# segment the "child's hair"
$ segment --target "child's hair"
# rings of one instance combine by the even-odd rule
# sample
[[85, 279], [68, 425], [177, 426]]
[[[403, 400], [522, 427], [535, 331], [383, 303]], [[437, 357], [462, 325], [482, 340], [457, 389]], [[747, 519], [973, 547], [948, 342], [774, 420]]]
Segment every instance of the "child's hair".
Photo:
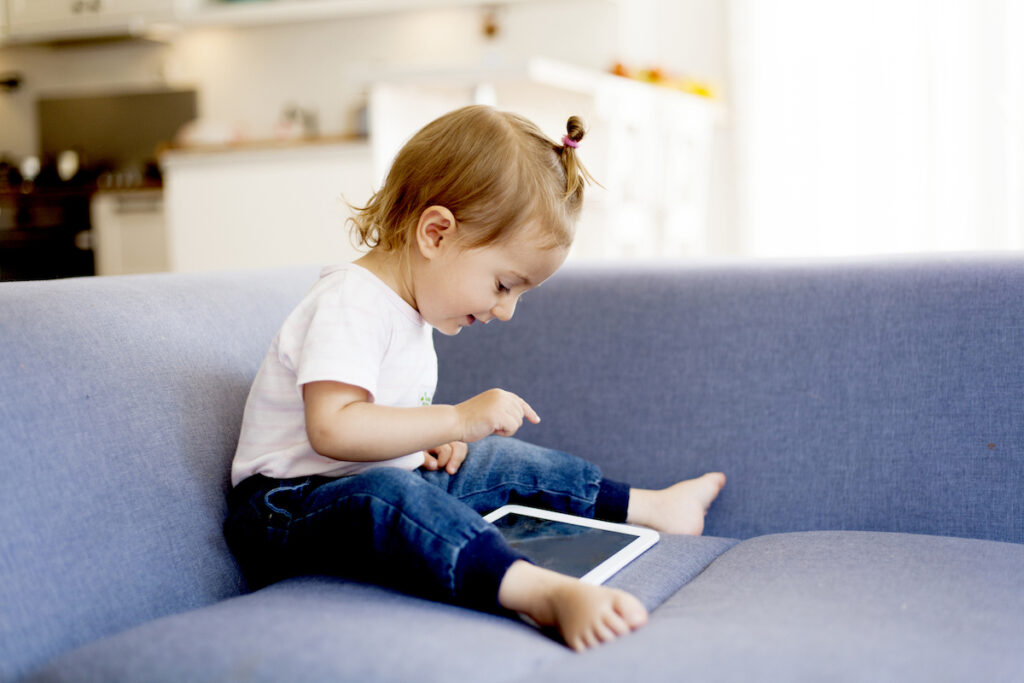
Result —
[[520, 116], [484, 106], [470, 106], [446, 114], [421, 129], [399, 151], [383, 185], [364, 207], [353, 207], [355, 214], [350, 220], [362, 246], [395, 252], [407, 246], [423, 210], [434, 205], [447, 207], [459, 222], [461, 243], [466, 248], [477, 248], [507, 239], [526, 224], [534, 225], [550, 247], [570, 247], [582, 203], [584, 183], [593, 179], [577, 158], [575, 146], [586, 134], [581, 119], [571, 116], [562, 145], [549, 139], [533, 123]]

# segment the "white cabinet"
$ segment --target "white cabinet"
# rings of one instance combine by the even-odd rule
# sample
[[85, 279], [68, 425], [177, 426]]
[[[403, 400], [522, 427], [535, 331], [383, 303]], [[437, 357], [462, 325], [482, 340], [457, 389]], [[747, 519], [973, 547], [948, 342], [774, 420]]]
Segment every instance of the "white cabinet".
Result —
[[162, 190], [156, 189], [116, 192], [101, 192], [94, 196], [91, 206], [92, 235], [97, 275], [112, 275], [159, 272], [168, 271], [168, 243]]
[[166, 153], [161, 160], [164, 179], [164, 190], [104, 191], [94, 197], [91, 210], [97, 275], [157, 272], [187, 272], [338, 263], [352, 260], [358, 255], [350, 240], [346, 220], [350, 214], [347, 203], [364, 204], [373, 192], [369, 145], [362, 143], [322, 142], [179, 150]]
[[22, 42], [56, 40], [69, 40], [95, 37], [142, 34], [151, 24], [176, 20], [193, 4], [193, 0], [7, 0], [7, 41]]
[[364, 205], [372, 193], [370, 150], [368, 144], [339, 142], [169, 152], [162, 157], [166, 209], [169, 271], [180, 272], [339, 263], [352, 260], [358, 255], [350, 240], [346, 220], [350, 214], [346, 201]]

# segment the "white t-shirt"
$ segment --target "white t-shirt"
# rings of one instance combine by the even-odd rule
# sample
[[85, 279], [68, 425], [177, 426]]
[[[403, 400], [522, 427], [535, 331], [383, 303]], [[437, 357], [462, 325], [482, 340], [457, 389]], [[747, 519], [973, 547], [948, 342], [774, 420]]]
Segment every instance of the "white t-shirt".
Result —
[[390, 466], [413, 470], [424, 463], [422, 451], [379, 462], [348, 462], [321, 456], [313, 450], [306, 433], [302, 386], [308, 382], [332, 380], [365, 388], [377, 404], [399, 407], [429, 406], [437, 383], [437, 360], [433, 345], [432, 328], [408, 303], [376, 276], [356, 264], [324, 268], [317, 283], [286, 320], [267, 353], [249, 393], [231, 475], [233, 486], [256, 473], [279, 479], [313, 475], [342, 476], [355, 474], [375, 467]]

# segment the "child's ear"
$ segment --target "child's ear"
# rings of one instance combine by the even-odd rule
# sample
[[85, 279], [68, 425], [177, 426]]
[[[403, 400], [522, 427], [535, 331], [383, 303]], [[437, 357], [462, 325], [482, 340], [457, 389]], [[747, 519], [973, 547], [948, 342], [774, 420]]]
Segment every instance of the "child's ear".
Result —
[[437, 254], [442, 247], [446, 247], [453, 241], [457, 228], [455, 218], [451, 211], [442, 206], [430, 206], [421, 213], [416, 230], [416, 242], [421, 254], [426, 258], [430, 258]]

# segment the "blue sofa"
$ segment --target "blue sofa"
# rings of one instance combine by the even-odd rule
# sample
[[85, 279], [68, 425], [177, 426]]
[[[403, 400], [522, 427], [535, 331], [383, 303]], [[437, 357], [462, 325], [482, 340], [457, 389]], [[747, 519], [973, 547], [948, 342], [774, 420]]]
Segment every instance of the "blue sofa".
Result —
[[638, 594], [653, 612], [646, 628], [580, 656], [525, 624], [336, 578], [304, 576], [249, 593], [221, 534], [229, 467], [250, 382], [280, 322], [316, 278], [316, 270], [117, 277], [0, 285], [0, 681], [469, 681], [480, 682], [829, 680], [834, 681], [1024, 681], [1024, 257], [981, 255], [831, 262], [727, 263], [651, 269], [570, 266], [521, 302], [515, 320], [437, 340], [441, 378], [437, 401], [454, 401], [495, 385], [524, 395], [545, 419], [518, 436], [584, 455], [600, 464], [608, 476], [655, 488], [714, 469], [728, 473], [728, 484], [709, 512], [705, 537], [667, 537], [611, 581]]

